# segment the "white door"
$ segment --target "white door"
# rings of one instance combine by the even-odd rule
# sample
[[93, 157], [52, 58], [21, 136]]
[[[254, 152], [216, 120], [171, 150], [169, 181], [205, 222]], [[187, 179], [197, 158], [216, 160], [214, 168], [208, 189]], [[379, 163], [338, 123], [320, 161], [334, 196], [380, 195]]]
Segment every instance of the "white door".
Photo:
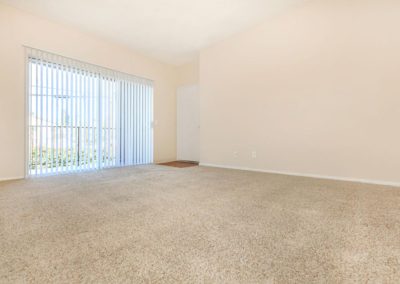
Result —
[[193, 161], [199, 162], [200, 142], [200, 102], [197, 85], [191, 85], [178, 88], [177, 93], [177, 156], [178, 160]]

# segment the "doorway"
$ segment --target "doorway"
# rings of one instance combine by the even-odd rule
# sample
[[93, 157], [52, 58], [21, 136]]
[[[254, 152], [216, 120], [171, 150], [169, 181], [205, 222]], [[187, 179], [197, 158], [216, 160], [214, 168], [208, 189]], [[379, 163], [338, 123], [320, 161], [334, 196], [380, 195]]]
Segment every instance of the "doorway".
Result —
[[191, 161], [198, 162], [200, 159], [200, 102], [198, 90], [198, 85], [191, 85], [189, 86], [185, 86], [178, 88], [177, 93], [177, 158], [181, 161]]

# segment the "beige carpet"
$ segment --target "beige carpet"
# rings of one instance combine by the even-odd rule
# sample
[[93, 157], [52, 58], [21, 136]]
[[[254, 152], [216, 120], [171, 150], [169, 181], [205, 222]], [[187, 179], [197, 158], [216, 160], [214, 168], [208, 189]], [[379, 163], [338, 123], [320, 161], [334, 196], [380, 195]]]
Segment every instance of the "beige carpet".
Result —
[[65, 176], [0, 183], [0, 283], [88, 283], [113, 283], [117, 282], [146, 283], [400, 283], [400, 189], [396, 188], [247, 172], [199, 167], [181, 169], [161, 166], [144, 166]]

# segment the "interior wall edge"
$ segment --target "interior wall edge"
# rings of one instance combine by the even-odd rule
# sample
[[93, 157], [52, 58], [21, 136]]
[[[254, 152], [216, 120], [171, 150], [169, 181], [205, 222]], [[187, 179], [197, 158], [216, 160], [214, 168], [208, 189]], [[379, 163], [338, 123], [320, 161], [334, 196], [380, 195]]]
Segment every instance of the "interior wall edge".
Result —
[[21, 180], [26, 178], [23, 176], [16, 176], [16, 177], [0, 178], [0, 182], [10, 181]]
[[375, 180], [356, 178], [340, 177], [336, 176], [320, 175], [308, 173], [299, 173], [283, 171], [272, 170], [264, 169], [260, 169], [245, 167], [231, 166], [223, 165], [208, 163], [201, 163], [198, 165], [205, 167], [209, 167], [225, 169], [248, 171], [264, 173], [283, 175], [291, 176], [304, 177], [320, 179], [351, 182], [367, 184], [376, 185], [390, 186], [395, 187], [400, 187], [400, 182], [391, 181]]

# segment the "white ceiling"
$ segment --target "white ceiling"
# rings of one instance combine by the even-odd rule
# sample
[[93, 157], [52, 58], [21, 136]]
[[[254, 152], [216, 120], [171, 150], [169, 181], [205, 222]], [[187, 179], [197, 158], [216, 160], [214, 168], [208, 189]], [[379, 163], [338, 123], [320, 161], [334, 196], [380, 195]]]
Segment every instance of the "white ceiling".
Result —
[[168, 63], [179, 65], [193, 60], [200, 49], [210, 45], [215, 42], [250, 27], [265, 18], [306, 0], [0, 0], [1, 1], [31, 13], [74, 26], [84, 30], [126, 45], [147, 55]]

